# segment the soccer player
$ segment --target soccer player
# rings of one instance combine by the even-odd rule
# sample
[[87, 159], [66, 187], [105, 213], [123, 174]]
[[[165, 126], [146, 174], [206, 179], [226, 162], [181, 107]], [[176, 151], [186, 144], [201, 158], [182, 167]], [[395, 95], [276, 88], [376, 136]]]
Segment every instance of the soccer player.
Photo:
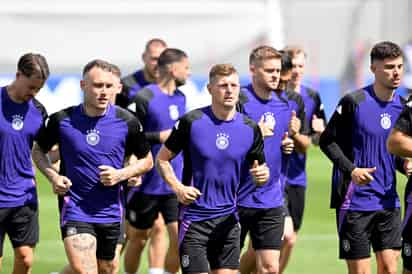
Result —
[[[209, 74], [209, 80], [208, 89], [212, 97], [212, 105], [207, 107], [192, 111], [185, 115], [176, 123], [170, 136], [157, 155], [156, 167], [161, 175], [177, 195], [180, 203], [179, 251], [181, 264], [183, 273], [217, 273], [236, 273], [239, 266], [240, 246], [240, 228], [236, 215], [237, 191], [243, 166], [247, 165], [255, 183], [259, 185], [263, 184], [269, 179], [269, 170], [265, 163], [262, 134], [257, 124], [246, 116], [236, 111], [239, 93], [239, 77], [234, 67], [227, 64], [214, 65]], [[183, 150], [184, 160], [184, 170], [182, 180], [178, 179], [170, 161]]]
[[[153, 163], [149, 145], [142, 132], [142, 128], [138, 120], [127, 111], [109, 104], [114, 91], [113, 85], [116, 85], [112, 72], [113, 68], [111, 64], [101, 60], [93, 60], [86, 65], [83, 70], [83, 78], [80, 83], [84, 93], [84, 103], [63, 110], [51, 116], [41, 132], [33, 150], [33, 159], [38, 167], [51, 183], [55, 193], [59, 195], [59, 201], [62, 235], [66, 252], [71, 269], [76, 273], [114, 273], [114, 264], [115, 250], [120, 234], [120, 224], [122, 220], [122, 189], [119, 183], [132, 177], [141, 175], [151, 169]], [[59, 174], [53, 169], [45, 154], [58, 143], [62, 163]], [[126, 167], [122, 165], [130, 155], [135, 155], [139, 159]]]
[[[387, 147], [390, 152], [398, 156], [412, 158], [412, 112], [410, 100], [406, 105], [406, 107], [400, 115], [393, 128], [387, 140]], [[411, 236], [412, 228], [412, 189], [411, 168], [412, 164], [408, 159], [407, 164], [407, 174], [409, 177], [404, 196], [405, 202], [405, 213], [402, 228], [402, 247], [403, 269], [403, 274], [412, 274], [412, 234]]]
[[[116, 96], [116, 104], [124, 108], [126, 108], [131, 103], [137, 92], [147, 85], [154, 83], [158, 75], [157, 70], [157, 61], [161, 53], [168, 47], [164, 40], [157, 38], [153, 38], [148, 41], [145, 46], [145, 49], [142, 55], [142, 60], [144, 64], [144, 67], [127, 76], [122, 79], [122, 92]], [[149, 252], [149, 274], [163, 274], [163, 269], [166, 255], [167, 247], [166, 230], [162, 216], [160, 213], [158, 217], [155, 221], [150, 233]], [[139, 259], [136, 255], [134, 258], [130, 257], [128, 259], [131, 264], [138, 264]]]
[[[184, 51], [170, 48], [163, 51], [158, 60], [158, 79], [156, 84], [148, 85], [136, 95], [128, 109], [135, 113], [142, 123], [147, 139], [152, 143], [152, 154], [156, 155], [160, 148], [170, 134], [171, 130], [177, 119], [185, 113], [186, 100], [184, 95], [178, 88], [184, 84], [190, 73], [188, 57]], [[139, 266], [140, 256], [143, 250], [153, 224], [160, 212], [163, 217], [169, 234], [169, 247], [164, 268], [167, 272], [176, 273], [179, 268], [177, 239], [178, 235], [177, 229], [178, 211], [178, 201], [176, 196], [159, 175], [154, 168], [144, 176], [140, 189], [127, 195], [132, 196], [127, 203], [127, 213], [126, 217], [130, 226], [128, 230], [128, 243], [125, 254], [125, 272], [130, 273], [135, 273]], [[173, 161], [173, 166], [180, 179], [182, 169], [182, 158], [179, 154]], [[131, 260], [137, 256], [138, 260]]]
[[144, 64], [144, 67], [127, 76], [122, 79], [122, 89], [121, 93], [116, 96], [116, 104], [124, 108], [126, 108], [131, 103], [137, 92], [149, 84], [156, 82], [157, 74], [157, 62], [160, 55], [167, 47], [166, 41], [158, 38], [153, 38], [147, 42], [145, 46], [145, 50], [142, 55], [142, 60]]
[[[257, 273], [278, 273], [279, 267], [278, 262], [283, 230], [284, 218], [282, 180], [281, 172], [282, 168], [282, 142], [284, 138], [293, 147], [293, 140], [288, 137], [289, 122], [292, 116], [292, 109], [286, 98], [275, 92], [279, 83], [281, 67], [281, 54], [274, 48], [267, 46], [260, 46], [252, 51], [249, 58], [249, 66], [252, 78], [252, 83], [241, 89], [240, 97], [239, 110], [253, 120], [259, 124], [264, 140], [264, 150], [267, 163], [271, 175], [267, 183], [263, 186], [256, 186], [248, 174], [242, 174], [238, 195], [238, 205], [241, 228], [241, 247], [249, 231], [253, 248], [256, 252], [256, 261]], [[244, 256], [252, 257], [248, 253], [242, 257], [240, 269], [242, 273], [247, 273], [246, 259]]]
[[33, 142], [37, 140], [39, 131], [42, 126], [47, 115], [45, 109], [34, 97], [43, 86], [49, 75], [49, 68], [46, 60], [41, 54], [27, 53], [20, 57], [17, 64], [17, 70], [14, 81], [9, 85], [0, 88], [1, 95], [0, 102], [1, 115], [0, 124], [0, 149], [2, 153], [0, 160], [0, 260], [0, 270], [3, 253], [3, 245], [6, 233], [11, 241], [14, 252], [14, 266], [13, 273], [18, 274], [31, 273], [33, 261], [33, 250], [39, 239], [38, 204], [34, 171], [31, 159], [31, 153]]
[[[297, 235], [302, 223], [305, 204], [305, 195], [307, 183], [306, 166], [306, 153], [294, 151], [290, 158], [287, 172], [285, 188], [285, 197], [288, 214], [285, 221], [285, 232], [280, 255], [280, 273], [284, 272], [297, 239]], [[286, 89], [288, 93], [294, 92], [300, 95], [303, 100], [305, 108], [305, 119], [301, 122], [305, 123], [309, 131], [305, 139], [306, 145], [309, 146], [309, 142], [314, 144], [318, 144], [319, 138], [325, 127], [326, 123], [326, 118], [319, 94], [314, 90], [302, 84], [303, 76], [305, 68], [306, 55], [303, 49], [298, 47], [286, 47], [284, 56], [291, 59], [291, 63], [290, 78], [287, 82], [287, 87]]]
[[340, 258], [346, 260], [348, 273], [371, 273], [370, 245], [375, 252], [377, 263], [377, 273], [396, 273], [397, 265], [397, 259], [401, 245], [401, 233], [400, 204], [396, 189], [396, 180], [395, 167], [405, 173], [404, 161], [390, 154], [386, 148], [386, 141], [389, 133], [403, 108], [403, 99], [395, 93], [395, 89], [400, 85], [403, 72], [403, 61], [402, 52], [399, 46], [391, 42], [386, 41], [375, 44], [371, 51], [371, 70], [375, 77], [373, 84], [348, 94], [341, 99], [330, 121], [320, 138], [320, 147], [333, 163], [331, 207], [336, 208]]

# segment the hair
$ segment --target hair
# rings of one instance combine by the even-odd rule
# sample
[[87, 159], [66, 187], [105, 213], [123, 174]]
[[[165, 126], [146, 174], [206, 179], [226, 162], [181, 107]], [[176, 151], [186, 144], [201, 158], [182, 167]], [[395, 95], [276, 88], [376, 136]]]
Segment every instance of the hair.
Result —
[[375, 44], [370, 53], [371, 62], [372, 64], [375, 60], [379, 60], [381, 61], [387, 58], [396, 58], [402, 56], [403, 56], [401, 48], [396, 44], [392, 42], [388, 41], [385, 41]]
[[164, 68], [168, 65], [178, 62], [179, 62], [183, 59], [188, 57], [186, 53], [183, 51], [179, 49], [173, 48], [168, 48], [164, 50], [159, 57], [158, 61], [158, 65], [159, 69]]
[[95, 59], [86, 64], [83, 69], [83, 77], [91, 70], [96, 67], [109, 72], [114, 73], [113, 64], [110, 63], [106, 61], [99, 59]]
[[121, 78], [121, 72], [120, 68], [116, 65], [115, 64], [111, 64], [112, 68], [111, 67], [111, 71], [113, 74], [114, 75], [119, 78]]
[[260, 46], [254, 49], [251, 53], [249, 57], [249, 63], [250, 65], [255, 64], [259, 62], [271, 59], [281, 59], [281, 55], [275, 48], [268, 46], [263, 45], [265, 46]]
[[286, 46], [283, 51], [284, 51], [289, 54], [290, 57], [293, 58], [297, 55], [299, 54], [303, 54], [306, 59], [307, 55], [303, 47], [299, 46]]
[[209, 83], [213, 82], [213, 80], [219, 76], [229, 76], [233, 74], [237, 74], [237, 70], [235, 68], [232, 64], [215, 64], [211, 69], [209, 73]]
[[40, 78], [45, 81], [48, 77], [50, 73], [48, 64], [44, 56], [43, 56], [39, 54], [31, 53], [27, 53], [20, 57], [20, 58], [17, 65], [17, 70], [27, 77], [35, 76]]
[[286, 72], [292, 69], [293, 67], [292, 61], [292, 57], [288, 51], [282, 50], [278, 52], [281, 54], [281, 73]]
[[155, 38], [151, 39], [147, 42], [145, 46], [145, 50], [146, 52], [149, 51], [150, 47], [154, 44], [159, 44], [164, 47], [166, 48], [167, 47], [167, 43], [163, 40], [159, 38]]

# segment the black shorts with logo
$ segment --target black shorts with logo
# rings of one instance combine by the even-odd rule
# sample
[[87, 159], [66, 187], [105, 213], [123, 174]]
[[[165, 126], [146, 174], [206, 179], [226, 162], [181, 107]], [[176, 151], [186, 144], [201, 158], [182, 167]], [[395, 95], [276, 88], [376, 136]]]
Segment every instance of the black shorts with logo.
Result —
[[340, 259], [360, 259], [370, 257], [370, 246], [372, 245], [374, 252], [381, 251], [387, 249], [401, 249], [401, 227], [400, 208], [394, 208], [392, 209], [386, 209], [378, 211], [355, 211], [345, 210], [337, 211], [337, 220], [339, 235], [339, 241]]
[[96, 238], [96, 258], [103, 260], [112, 260], [115, 256], [116, 246], [118, 242], [121, 235], [121, 222], [111, 223], [90, 223], [75, 221], [67, 221], [61, 228], [62, 238], [64, 239], [71, 236], [84, 233], [90, 234]]
[[134, 193], [131, 199], [127, 202], [126, 209], [126, 218], [129, 223], [134, 227], [138, 229], [148, 229], [152, 227], [160, 212], [166, 224], [178, 221], [178, 202], [177, 198], [175, 194], [159, 195], [154, 195], [146, 194], [140, 191]]
[[253, 248], [256, 250], [269, 249], [280, 250], [284, 226], [285, 211], [283, 206], [280, 207], [267, 209], [253, 208], [238, 207], [239, 216], [239, 220], [241, 227], [241, 248], [243, 248], [244, 242], [247, 234], [249, 231]]
[[287, 209], [287, 215], [292, 218], [294, 231], [298, 231], [301, 227], [303, 219], [304, 210], [305, 204], [305, 198], [306, 188], [302, 186], [286, 184], [285, 189], [285, 206]]
[[180, 261], [183, 274], [198, 273], [207, 273], [211, 270], [222, 269], [238, 269], [240, 257], [240, 226], [237, 219], [234, 214], [198, 222], [182, 222], [179, 226], [179, 247]]
[[39, 231], [38, 208], [37, 204], [30, 204], [24, 206], [8, 208], [0, 208], [0, 258], [3, 254], [3, 247], [5, 235], [7, 234], [12, 244], [12, 247], [15, 248], [22, 246], [35, 246], [39, 240]]

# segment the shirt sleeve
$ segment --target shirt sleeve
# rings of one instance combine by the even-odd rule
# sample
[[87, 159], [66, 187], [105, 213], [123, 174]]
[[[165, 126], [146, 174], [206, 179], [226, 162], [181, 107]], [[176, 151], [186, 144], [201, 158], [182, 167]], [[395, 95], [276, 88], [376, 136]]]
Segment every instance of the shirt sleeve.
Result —
[[188, 120], [188, 115], [184, 115], [186, 116], [181, 117], [175, 124], [169, 137], [166, 141], [165, 144], [166, 148], [167, 148], [174, 153], [177, 154], [181, 151], [186, 147], [187, 147], [190, 141], [190, 131], [191, 123], [189, 119]]
[[356, 166], [353, 163], [352, 141], [351, 139], [352, 127], [356, 105], [352, 98], [349, 96], [345, 96], [339, 103], [332, 117], [325, 130], [321, 135], [319, 144], [321, 149], [328, 157], [338, 169], [345, 173], [351, 173]]
[[251, 166], [255, 160], [258, 160], [259, 164], [262, 164], [266, 162], [264, 152], [264, 143], [263, 138], [261, 132], [256, 123], [253, 123], [254, 137], [253, 143], [247, 154], [246, 159]]
[[150, 146], [143, 132], [143, 128], [139, 121], [135, 118], [128, 120], [128, 134], [126, 140], [126, 156], [130, 156], [132, 154], [136, 155], [138, 159], [139, 158], [144, 158], [150, 150]]
[[43, 125], [40, 129], [36, 137], [36, 141], [39, 146], [45, 153], [49, 151], [54, 145], [58, 143], [59, 135], [59, 127], [60, 121], [62, 117], [62, 113], [60, 112], [52, 115], [45, 119]]
[[410, 107], [406, 106], [403, 111], [402, 111], [395, 124], [394, 127], [396, 129], [407, 135], [412, 136], [412, 114], [411, 110], [412, 110]]

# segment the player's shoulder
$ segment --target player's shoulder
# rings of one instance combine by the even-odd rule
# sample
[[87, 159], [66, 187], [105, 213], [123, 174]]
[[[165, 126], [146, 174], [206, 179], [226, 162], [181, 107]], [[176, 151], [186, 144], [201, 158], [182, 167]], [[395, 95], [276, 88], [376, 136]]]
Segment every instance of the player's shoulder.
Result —
[[135, 74], [136, 72], [129, 74], [124, 77], [121, 79], [121, 83], [125, 86], [127, 86], [129, 88], [137, 84], [136, 77], [135, 79]]
[[32, 101], [32, 103], [36, 110], [37, 109], [42, 115], [43, 116], [47, 116], [47, 111], [43, 104], [38, 100], [35, 98], [33, 98]]
[[207, 107], [202, 107], [204, 108], [200, 108], [192, 110], [183, 115], [179, 120], [183, 121], [187, 123], [192, 123], [196, 120], [198, 120], [202, 118], [206, 111]]
[[75, 109], [79, 107], [80, 106], [71, 106], [61, 110], [54, 113], [49, 116], [49, 120], [54, 121], [58, 123], [67, 118], [70, 118], [75, 110]]
[[356, 105], [358, 105], [366, 100], [367, 94], [368, 96], [368, 92], [367, 88], [369, 87], [365, 87], [348, 93], [343, 96], [341, 100], [342, 103], [348, 103]]

